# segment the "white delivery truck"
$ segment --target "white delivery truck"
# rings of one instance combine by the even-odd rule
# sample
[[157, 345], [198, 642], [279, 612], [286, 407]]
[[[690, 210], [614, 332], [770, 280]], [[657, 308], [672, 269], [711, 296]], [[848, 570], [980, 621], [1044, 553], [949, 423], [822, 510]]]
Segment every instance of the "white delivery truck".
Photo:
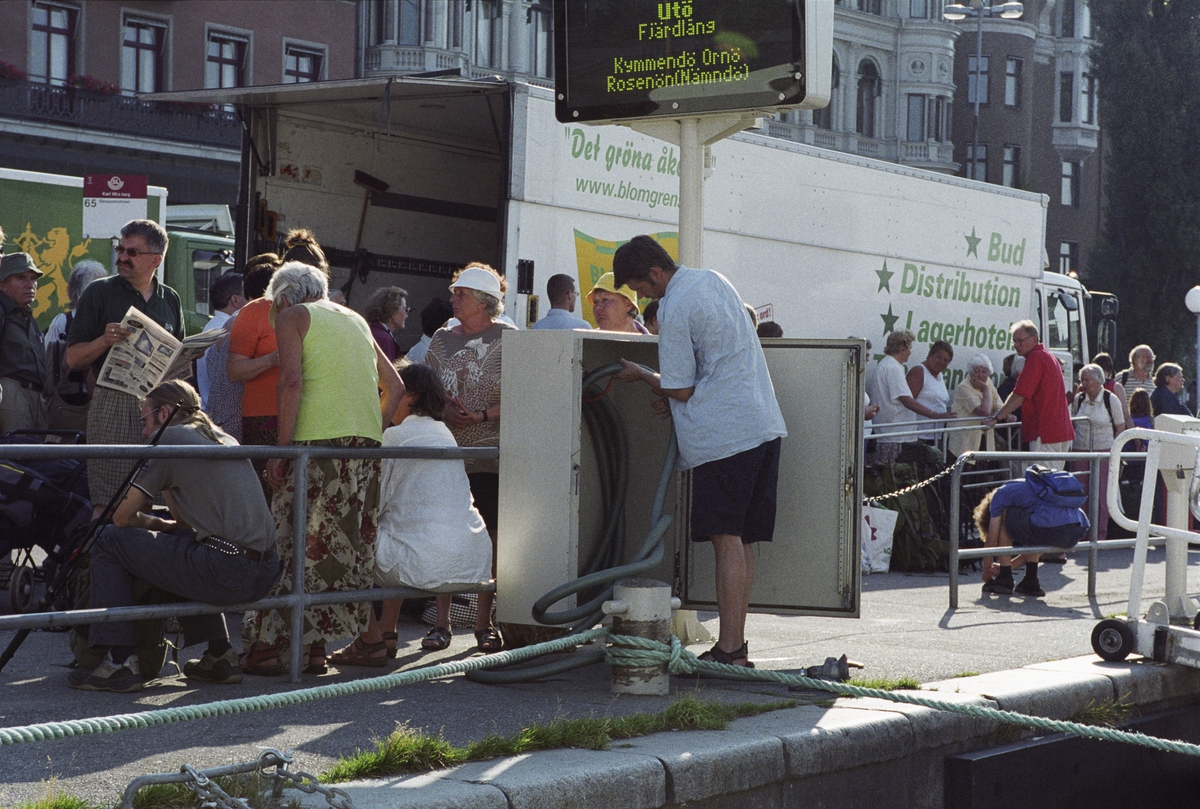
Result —
[[[237, 229], [242, 257], [276, 247], [287, 228], [311, 228], [331, 259], [334, 286], [349, 286], [351, 305], [362, 308], [372, 288], [402, 285], [416, 309], [435, 296], [446, 297], [448, 275], [468, 261], [487, 261], [509, 277], [506, 311], [523, 327], [546, 312], [545, 282], [555, 272], [575, 274], [583, 295], [610, 265], [614, 247], [638, 233], [656, 234], [672, 251], [677, 243], [678, 149], [623, 127], [557, 123], [551, 90], [517, 83], [412, 77], [171, 93], [155, 98], [239, 105], [249, 128]], [[956, 347], [947, 385], [957, 385], [969, 356], [982, 350], [997, 368], [1011, 347], [1006, 328], [1017, 319], [1032, 318], [1070, 373], [1098, 349], [1088, 325], [1115, 315], [1115, 300], [1090, 293], [1072, 278], [1043, 271], [1047, 197], [765, 137], [748, 131], [713, 145], [705, 191], [705, 264], [727, 275], [745, 299], [792, 337], [867, 337], [878, 352], [891, 329], [910, 328], [922, 345], [942, 338]], [[405, 343], [420, 338], [418, 318], [410, 318]]]
[[[785, 338], [766, 345], [768, 363], [790, 433], [781, 455], [779, 540], [762, 549], [750, 607], [762, 611], [858, 616], [860, 576], [863, 354], [861, 338], [870, 338], [878, 353], [889, 330], [911, 327], [921, 344], [944, 338], [957, 348], [948, 384], [956, 385], [971, 354], [985, 351], [997, 366], [1011, 347], [1006, 328], [1017, 319], [1033, 318], [1069, 371], [1089, 356], [1086, 322], [1092, 298], [1074, 279], [1043, 273], [1046, 198], [745, 133], [713, 145], [704, 201], [706, 265], [726, 274], [748, 302], [783, 326]], [[487, 261], [508, 277], [507, 312], [523, 327], [545, 313], [544, 286], [553, 273], [573, 274], [583, 294], [610, 266], [616, 246], [638, 233], [652, 233], [670, 250], [677, 248], [678, 154], [676, 148], [623, 127], [560, 124], [548, 89], [507, 82], [408, 77], [165, 94], [170, 100], [238, 105], [247, 127], [240, 207], [234, 221], [241, 257], [277, 248], [287, 228], [313, 229], [332, 264], [333, 280], [360, 310], [373, 288], [400, 284], [417, 309], [435, 296], [448, 297], [449, 276], [468, 261]], [[580, 379], [622, 356], [656, 364], [655, 337], [534, 330], [505, 337], [498, 570], [500, 620], [528, 623], [533, 600], [584, 570], [606, 533], [608, 497], [601, 479], [600, 439], [588, 440], [580, 413], [588, 400]], [[620, 511], [632, 534], [617, 557], [628, 559], [650, 521], [652, 499], [670, 424], [647, 416], [646, 391], [618, 385], [608, 398], [627, 426], [628, 494]], [[687, 478], [675, 476], [664, 506], [675, 519], [654, 577], [670, 582], [685, 604], [706, 609], [715, 605], [709, 545], [687, 543]], [[404, 333], [409, 345], [420, 337], [415, 316]]]

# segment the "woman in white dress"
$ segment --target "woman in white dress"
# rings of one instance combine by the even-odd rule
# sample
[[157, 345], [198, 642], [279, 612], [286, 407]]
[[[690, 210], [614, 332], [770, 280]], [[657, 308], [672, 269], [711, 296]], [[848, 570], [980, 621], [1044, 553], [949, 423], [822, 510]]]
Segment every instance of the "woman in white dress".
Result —
[[[950, 410], [950, 395], [942, 375], [953, 358], [953, 348], [949, 343], [939, 340], [931, 344], [926, 359], [907, 373], [906, 380], [915, 400], [930, 411], [943, 414]], [[917, 426], [929, 428], [919, 434], [918, 439], [933, 444], [939, 437], [945, 422], [937, 421], [917, 412], [916, 417]]]

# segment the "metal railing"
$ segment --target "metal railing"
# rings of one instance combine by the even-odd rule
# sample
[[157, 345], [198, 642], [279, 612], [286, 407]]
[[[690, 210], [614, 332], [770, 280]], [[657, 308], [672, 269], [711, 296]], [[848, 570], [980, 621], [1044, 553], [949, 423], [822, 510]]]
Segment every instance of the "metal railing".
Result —
[[[304, 582], [308, 513], [308, 498], [296, 497], [293, 515], [292, 578], [290, 592], [285, 595], [267, 597], [250, 603], [224, 607], [195, 602], [60, 611], [6, 616], [0, 616], [0, 631], [238, 612], [261, 609], [290, 609], [290, 677], [292, 682], [300, 682], [304, 610], [307, 606], [430, 596], [438, 593], [400, 587], [314, 593], [305, 592]], [[498, 458], [498, 448], [413, 447], [347, 448], [304, 446], [189, 446], [1, 444], [0, 459], [121, 459], [130, 460], [164, 458], [201, 459], [263, 459], [282, 458], [292, 461], [295, 492], [306, 492], [308, 488], [308, 464], [310, 460], [337, 458], [377, 459], [492, 460]], [[476, 587], [456, 587], [454, 592], [495, 592], [494, 582], [481, 583]]]
[[105, 131], [230, 148], [240, 148], [242, 128], [236, 112], [208, 105], [191, 105], [143, 100], [123, 94], [108, 94], [35, 82], [0, 78], [0, 115], [24, 121], [34, 121], [84, 129]]
[[[1092, 452], [977, 452], [968, 454], [976, 461], [1015, 461], [1027, 464], [1042, 461], [1066, 462], [1085, 461], [1089, 464], [1088, 515], [1090, 524], [1087, 540], [1070, 549], [1053, 546], [1022, 546], [1009, 555], [1025, 552], [1038, 553], [1051, 553], [1088, 551], [1088, 598], [1096, 597], [1096, 576], [1099, 550], [1135, 547], [1136, 539], [1099, 540], [1100, 467], [1102, 462], [1110, 459], [1110, 451]], [[959, 569], [960, 561], [1001, 555], [995, 547], [961, 549], [959, 545], [960, 538], [961, 496], [964, 488], [995, 488], [998, 482], [986, 482], [963, 485], [964, 470], [971, 460], [951, 473], [951, 494], [949, 512], [949, 605], [951, 609], [958, 609]], [[1111, 493], [1119, 484], [1119, 464], [1109, 469], [1109, 490], [1102, 495], [1110, 498], [1110, 513], [1120, 513], [1112, 508]], [[1145, 459], [1148, 454], [1128, 452], [1121, 456], [1127, 460]], [[1163, 541], [1163, 537], [1152, 537], [1149, 542], [1156, 544]], [[1118, 444], [1124, 443], [1118, 436]]]

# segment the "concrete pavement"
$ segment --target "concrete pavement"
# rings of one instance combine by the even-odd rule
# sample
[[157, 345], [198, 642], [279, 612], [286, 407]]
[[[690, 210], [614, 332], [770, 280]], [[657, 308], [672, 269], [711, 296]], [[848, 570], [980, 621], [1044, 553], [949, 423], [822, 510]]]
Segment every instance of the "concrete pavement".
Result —
[[[606, 806], [703, 805], [710, 801], [821, 805], [822, 796], [870, 795], [865, 767], [877, 768], [902, 795], [930, 795], [945, 751], [978, 747], [977, 720], [890, 704], [821, 699], [810, 705], [738, 721], [726, 732], [666, 734], [621, 744], [601, 753], [568, 750], [469, 765], [450, 772], [393, 781], [386, 802], [374, 792], [359, 805], [551, 806], [564, 794], [591, 795]], [[1065, 672], [1040, 665], [1090, 655], [1090, 629], [1103, 617], [1125, 611], [1131, 551], [1102, 553], [1097, 598], [1086, 597], [1086, 554], [1078, 553], [1064, 567], [1042, 565], [1043, 601], [980, 595], [978, 573], [965, 577], [959, 610], [949, 611], [945, 574], [876, 574], [865, 578], [861, 620], [752, 615], [748, 631], [752, 657], [760, 667], [792, 671], [844, 653], [867, 664], [864, 677], [911, 677], [949, 691], [952, 696], [1066, 717], [1086, 698], [1129, 693], [1145, 704], [1187, 699], [1200, 690], [1191, 670], [1142, 664], [1095, 670], [1099, 661], [1067, 662]], [[298, 769], [317, 772], [403, 723], [441, 735], [457, 744], [563, 716], [614, 715], [665, 708], [668, 697], [615, 697], [609, 693], [605, 667], [594, 666], [538, 684], [483, 686], [458, 677], [271, 711], [108, 735], [0, 748], [0, 805], [10, 806], [41, 797], [53, 777], [59, 789], [96, 801], [114, 801], [131, 779], [147, 773], [177, 771], [184, 762], [203, 768], [254, 758], [264, 746], [295, 749]], [[66, 686], [66, 670], [52, 665], [69, 660], [63, 635], [35, 632], [0, 677], [0, 725], [7, 727], [291, 690], [283, 678], [251, 678], [235, 686], [196, 686], [181, 680], [167, 680], [137, 695], [77, 693]], [[791, 697], [783, 685], [675, 679], [672, 691], [723, 700], [776, 700]], [[463, 632], [443, 654], [423, 655], [418, 648], [425, 626], [404, 624], [398, 668], [473, 654], [472, 637]], [[1147, 598], [1162, 594], [1161, 551], [1152, 551], [1146, 584]], [[303, 686], [370, 675], [375, 670], [353, 669], [305, 679]], [[887, 751], [917, 755], [924, 764], [902, 766]], [[765, 762], [763, 768], [725, 765], [736, 760]], [[1188, 592], [1200, 590], [1193, 572]], [[887, 801], [875, 805], [925, 805]]]

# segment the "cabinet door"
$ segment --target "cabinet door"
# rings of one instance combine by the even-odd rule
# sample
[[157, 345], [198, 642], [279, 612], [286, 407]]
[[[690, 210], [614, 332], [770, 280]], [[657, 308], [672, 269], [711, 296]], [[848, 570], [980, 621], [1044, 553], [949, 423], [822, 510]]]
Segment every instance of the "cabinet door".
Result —
[[[764, 350], [775, 391], [789, 432], [782, 442], [778, 494], [778, 510], [774, 541], [756, 546], [756, 575], [750, 601], [751, 612], [859, 617], [860, 573], [863, 366], [865, 345], [859, 340], [777, 340], [766, 341]], [[716, 609], [713, 549], [708, 542], [682, 542], [683, 602], [689, 608]], [[680, 531], [680, 541], [690, 532]], [[681, 515], [686, 524], [688, 508]]]

